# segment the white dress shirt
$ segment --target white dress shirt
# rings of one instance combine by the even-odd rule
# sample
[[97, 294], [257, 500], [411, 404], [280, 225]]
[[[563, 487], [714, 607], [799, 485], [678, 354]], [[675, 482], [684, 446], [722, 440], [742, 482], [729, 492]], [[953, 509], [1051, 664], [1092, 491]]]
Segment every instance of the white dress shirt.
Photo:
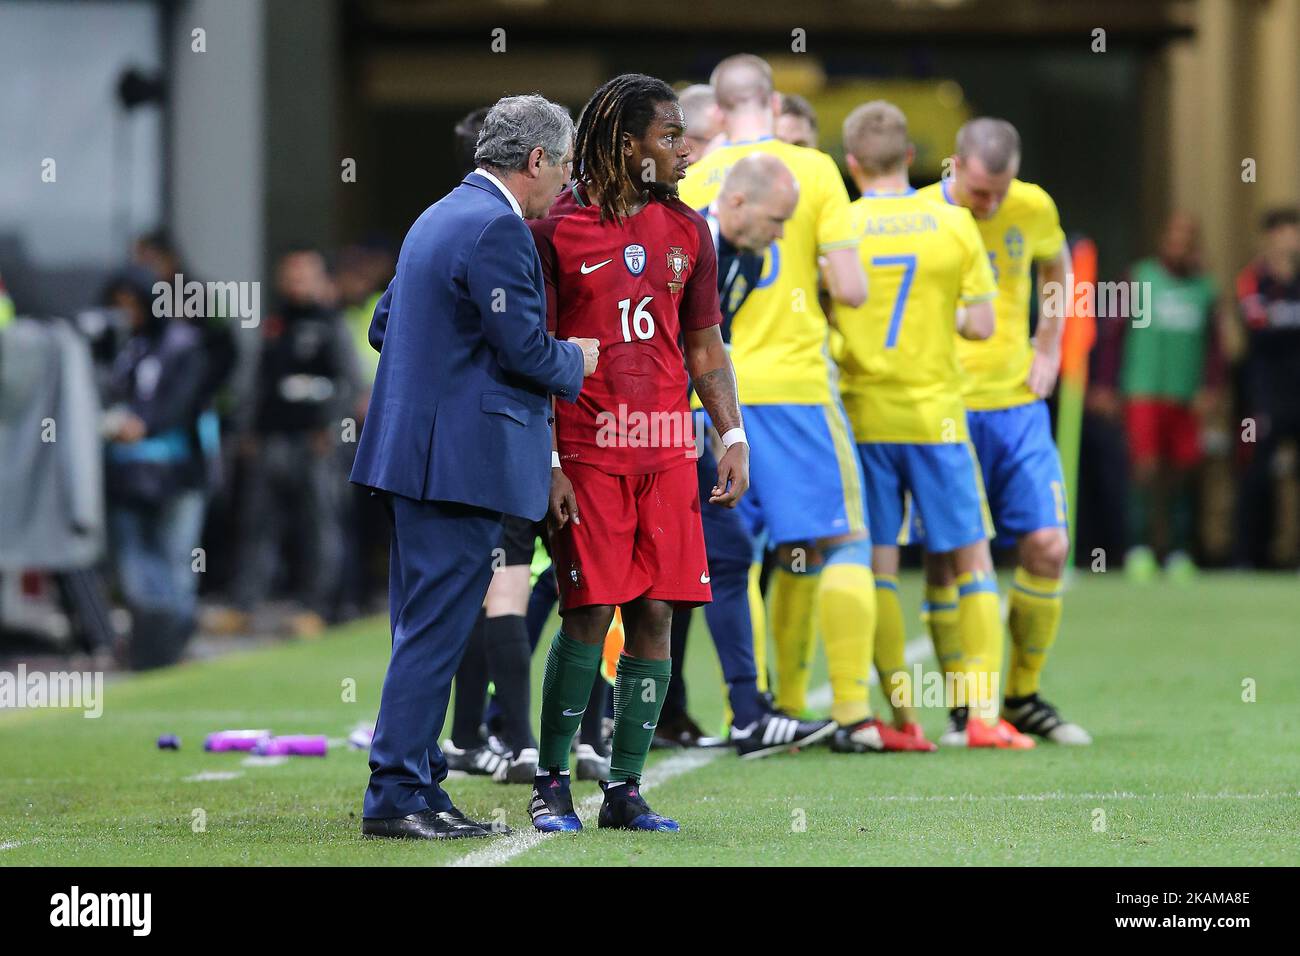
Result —
[[471, 171], [489, 180], [504, 196], [508, 201], [511, 207], [516, 214], [523, 218], [522, 210], [517, 200], [513, 194], [496, 176], [484, 169], [478, 168]]

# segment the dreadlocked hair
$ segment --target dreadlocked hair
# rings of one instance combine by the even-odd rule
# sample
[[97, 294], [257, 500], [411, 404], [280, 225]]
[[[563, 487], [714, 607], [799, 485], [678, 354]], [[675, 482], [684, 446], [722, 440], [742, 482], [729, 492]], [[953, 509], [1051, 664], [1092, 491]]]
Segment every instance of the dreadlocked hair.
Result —
[[627, 192], [639, 192], [646, 188], [658, 198], [665, 198], [673, 193], [672, 187], [655, 182], [637, 182], [629, 175], [622, 149], [624, 132], [635, 138], [643, 137], [654, 118], [658, 103], [678, 100], [675, 92], [664, 81], [642, 74], [630, 73], [615, 77], [596, 90], [582, 111], [575, 136], [574, 154], [578, 180], [599, 195], [601, 222], [622, 222], [618, 210], [620, 198]]

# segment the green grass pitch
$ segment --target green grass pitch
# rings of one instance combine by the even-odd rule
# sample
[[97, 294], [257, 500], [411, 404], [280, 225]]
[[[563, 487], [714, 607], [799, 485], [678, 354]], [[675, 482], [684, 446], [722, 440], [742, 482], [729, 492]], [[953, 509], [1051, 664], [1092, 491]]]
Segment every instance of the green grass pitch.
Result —
[[[1034, 752], [942, 752], [932, 755], [834, 755], [823, 747], [743, 764], [730, 753], [657, 753], [652, 759], [649, 802], [684, 825], [680, 835], [586, 832], [541, 838], [530, 832], [525, 811], [529, 791], [477, 778], [453, 778], [447, 785], [459, 805], [476, 818], [503, 811], [516, 836], [441, 844], [362, 840], [359, 816], [367, 771], [365, 754], [337, 745], [325, 759], [292, 758], [275, 765], [245, 765], [243, 755], [203, 753], [206, 732], [249, 726], [343, 738], [356, 723], [374, 718], [390, 642], [384, 620], [372, 619], [339, 629], [327, 637], [108, 683], [102, 718], [85, 720], [80, 712], [33, 710], [0, 713], [0, 865], [377, 865], [444, 865], [460, 861], [501, 865], [710, 864], [758, 865], [1043, 864], [1137, 866], [1295, 864], [1300, 861], [1300, 583], [1292, 576], [1205, 576], [1187, 590], [1161, 584], [1135, 589], [1115, 575], [1082, 575], [1067, 594], [1063, 631], [1046, 670], [1045, 694], [1097, 739], [1090, 749], [1041, 745]], [[699, 614], [687, 661], [692, 712], [708, 727], [717, 726], [722, 709], [716, 658]], [[159, 752], [153, 744], [162, 732], [182, 735], [181, 752]], [[904, 607], [918, 607], [919, 580], [904, 577]], [[931, 737], [940, 731], [945, 715], [932, 709], [922, 715]], [[575, 783], [575, 798], [590, 806], [595, 785]], [[1255, 702], [1242, 701], [1245, 680], [1255, 681]], [[344, 700], [348, 680], [355, 681], [355, 702]], [[915, 614], [909, 612], [911, 635], [922, 634]]]

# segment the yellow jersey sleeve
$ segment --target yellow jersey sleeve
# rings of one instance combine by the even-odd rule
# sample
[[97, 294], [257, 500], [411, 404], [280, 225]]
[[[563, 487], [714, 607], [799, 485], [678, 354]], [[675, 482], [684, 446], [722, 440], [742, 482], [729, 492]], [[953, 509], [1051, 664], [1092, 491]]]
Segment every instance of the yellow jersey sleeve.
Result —
[[960, 218], [962, 223], [958, 230], [958, 238], [964, 249], [963, 269], [959, 299], [962, 304], [970, 304], [993, 299], [997, 296], [997, 286], [981, 236], [973, 218], [968, 214]]
[[1065, 244], [1066, 238], [1060, 223], [1058, 210], [1052, 198], [1041, 188], [1035, 187], [1033, 195], [1036, 212], [1034, 219], [1034, 235], [1031, 247], [1032, 258], [1036, 261], [1054, 258]]
[[819, 154], [824, 170], [813, 180], [823, 193], [818, 202], [817, 221], [817, 243], [819, 253], [844, 248], [855, 248], [860, 240], [853, 227], [849, 212], [850, 200], [845, 186], [835, 162], [829, 155]]

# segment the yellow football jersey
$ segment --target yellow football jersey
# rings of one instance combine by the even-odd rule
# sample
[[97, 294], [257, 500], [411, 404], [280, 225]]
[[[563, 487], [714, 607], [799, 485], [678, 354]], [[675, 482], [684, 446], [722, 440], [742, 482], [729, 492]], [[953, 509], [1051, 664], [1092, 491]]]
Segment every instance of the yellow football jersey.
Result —
[[858, 442], [937, 443], [965, 442], [968, 438], [955, 331], [957, 306], [993, 299], [998, 291], [975, 221], [967, 210], [934, 201], [909, 188], [903, 193], [866, 193], [842, 213], [852, 234], [859, 237], [859, 253], [868, 281], [868, 301], [859, 308], [835, 307], [835, 324], [845, 339], [841, 360], [843, 399]]
[[828, 323], [818, 301], [818, 255], [822, 252], [854, 245], [857, 238], [837, 231], [846, 225], [838, 215], [849, 204], [848, 194], [835, 161], [825, 153], [767, 138], [719, 147], [690, 168], [679, 186], [680, 198], [694, 209], [705, 209], [717, 196], [728, 169], [742, 157], [760, 151], [779, 157], [791, 171], [799, 185], [799, 199], [793, 216], [785, 225], [783, 238], [774, 242], [765, 253], [762, 276], [731, 322], [731, 356], [737, 378], [740, 401], [744, 404], [822, 404], [830, 401], [835, 390], [835, 370], [827, 351]]
[[[996, 328], [993, 337], [984, 341], [958, 341], [958, 355], [967, 377], [963, 393], [967, 407], [974, 410], [1000, 409], [1034, 401], [1038, 398], [1025, 384], [1032, 359], [1029, 324], [1032, 261], [1056, 257], [1066, 240], [1053, 199], [1039, 186], [1013, 179], [1005, 200], [991, 219], [976, 221], [997, 283]], [[920, 189], [920, 195], [954, 204], [947, 180]]]

